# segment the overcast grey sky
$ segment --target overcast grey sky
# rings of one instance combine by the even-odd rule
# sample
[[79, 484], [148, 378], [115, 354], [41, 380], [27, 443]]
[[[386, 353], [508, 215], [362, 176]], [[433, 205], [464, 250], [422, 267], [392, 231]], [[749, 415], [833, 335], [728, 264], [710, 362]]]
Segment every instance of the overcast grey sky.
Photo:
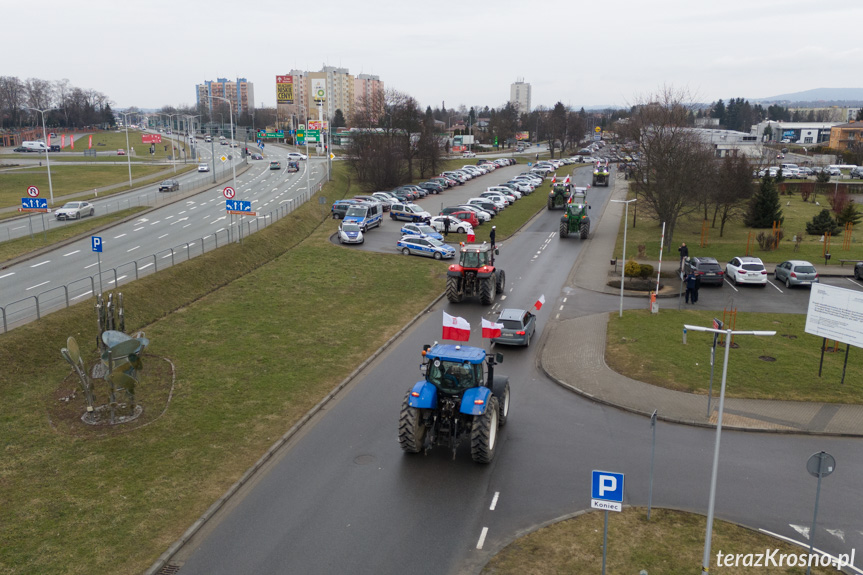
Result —
[[236, 1], [218, 0], [153, 0], [141, 2], [47, 0], [37, 3], [3, 2], [4, 46], [0, 75], [56, 80], [66, 78], [75, 86], [102, 91], [119, 107], [194, 104], [194, 84], [220, 77], [244, 77], [254, 83], [256, 106], [275, 104], [275, 76], [295, 68], [317, 72], [323, 64], [347, 67], [352, 74], [375, 73], [388, 87], [413, 95], [423, 106], [504, 105], [509, 96], [509, 85], [520, 77], [532, 84], [533, 105], [552, 106], [557, 100], [572, 106], [627, 105], [667, 85], [688, 90], [696, 100], [707, 102], [734, 97], [757, 98], [821, 87], [861, 87], [863, 0], [782, 0], [676, 0], [536, 1], [440, 0], [432, 3], [407, 0]]

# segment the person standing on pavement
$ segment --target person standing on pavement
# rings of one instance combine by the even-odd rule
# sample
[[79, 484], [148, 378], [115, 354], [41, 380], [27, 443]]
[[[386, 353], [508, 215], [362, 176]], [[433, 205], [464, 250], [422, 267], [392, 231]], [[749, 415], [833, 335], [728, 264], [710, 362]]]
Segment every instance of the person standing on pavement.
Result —
[[684, 281], [686, 285], [685, 299], [685, 303], [690, 303], [690, 299], [692, 299], [692, 303], [694, 304], [697, 297], [697, 287], [698, 279], [694, 272], [690, 272], [685, 278]]
[[447, 238], [448, 236], [449, 229], [450, 225], [449, 216], [445, 216], [443, 220], [444, 233], [444, 237]]
[[700, 275], [695, 274], [695, 272], [691, 272], [695, 275], [695, 281], [694, 288], [692, 294], [692, 303], [694, 304], [698, 301], [700, 285], [701, 285], [701, 279]]
[[688, 248], [684, 241], [678, 249], [680, 256], [680, 263], [679, 272], [682, 273], [683, 271], [683, 263], [685, 259], [689, 256]]
[[496, 235], [496, 226], [492, 226], [492, 228], [490, 232], [490, 241], [492, 249], [493, 250], [495, 249], [496, 245], [495, 241]]

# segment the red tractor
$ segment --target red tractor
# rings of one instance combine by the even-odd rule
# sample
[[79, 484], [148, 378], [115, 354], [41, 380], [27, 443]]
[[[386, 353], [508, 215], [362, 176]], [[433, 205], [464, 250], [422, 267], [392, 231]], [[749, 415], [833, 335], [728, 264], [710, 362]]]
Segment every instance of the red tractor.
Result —
[[503, 292], [505, 284], [505, 271], [494, 267], [494, 257], [498, 250], [492, 250], [492, 246], [484, 242], [480, 244], [461, 245], [459, 252], [459, 263], [450, 265], [447, 275], [446, 295], [449, 301], [455, 303], [461, 302], [465, 296], [478, 296], [481, 303], [485, 305], [493, 304], [497, 294]]

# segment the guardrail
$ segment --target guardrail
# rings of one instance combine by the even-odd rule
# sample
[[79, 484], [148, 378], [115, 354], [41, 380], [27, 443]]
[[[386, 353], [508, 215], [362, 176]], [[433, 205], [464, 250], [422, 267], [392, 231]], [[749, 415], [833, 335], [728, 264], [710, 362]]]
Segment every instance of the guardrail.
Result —
[[0, 315], [4, 333], [13, 328], [38, 319], [50, 312], [69, 307], [78, 300], [95, 294], [105, 286], [115, 287], [174, 265], [218, 248], [228, 243], [235, 243], [284, 217], [309, 200], [313, 194], [321, 189], [323, 182], [318, 182], [314, 190], [305, 190], [299, 196], [287, 200], [287, 204], [248, 220], [230, 223], [224, 230], [136, 259], [102, 271], [101, 276], [97, 274], [76, 279], [68, 283], [34, 295], [0, 306]]

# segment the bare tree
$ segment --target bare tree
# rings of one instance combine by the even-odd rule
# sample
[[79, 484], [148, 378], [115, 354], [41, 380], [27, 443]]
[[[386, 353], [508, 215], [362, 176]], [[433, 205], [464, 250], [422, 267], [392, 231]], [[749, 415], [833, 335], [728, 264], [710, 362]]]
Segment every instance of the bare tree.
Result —
[[753, 196], [752, 166], [745, 156], [727, 156], [720, 161], [713, 164], [714, 174], [709, 180], [710, 184], [707, 188], [708, 203], [713, 207], [712, 227], [716, 227], [717, 219], [720, 223], [720, 237], [723, 236], [725, 226], [729, 221], [743, 216], [747, 212], [748, 201]]
[[698, 209], [699, 203], [698, 199], [708, 178], [707, 172], [713, 153], [690, 126], [692, 105], [686, 93], [667, 87], [655, 95], [636, 105], [629, 122], [622, 124], [621, 128], [627, 137], [637, 144], [640, 160], [634, 171], [633, 188], [638, 196], [666, 227], [668, 241], [672, 242], [676, 224], [680, 218]]

